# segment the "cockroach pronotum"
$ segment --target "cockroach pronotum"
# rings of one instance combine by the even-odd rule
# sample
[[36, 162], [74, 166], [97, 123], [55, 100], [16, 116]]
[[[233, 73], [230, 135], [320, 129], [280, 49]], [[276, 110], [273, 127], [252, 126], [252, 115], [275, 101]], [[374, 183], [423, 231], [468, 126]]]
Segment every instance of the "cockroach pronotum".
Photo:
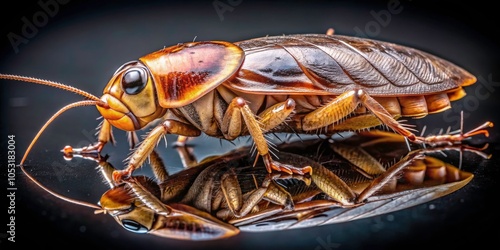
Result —
[[162, 237], [185, 240], [212, 240], [232, 237], [242, 231], [258, 232], [309, 227], [355, 220], [392, 212], [414, 206], [444, 196], [461, 188], [471, 181], [474, 175], [432, 156], [437, 151], [459, 150], [473, 152], [484, 158], [490, 157], [482, 152], [483, 148], [474, 148], [464, 144], [439, 147], [423, 148], [413, 144], [410, 153], [405, 146], [405, 141], [402, 136], [384, 132], [369, 131], [341, 140], [311, 139], [280, 144], [276, 153], [282, 162], [290, 165], [313, 168], [313, 175], [304, 175], [281, 173], [268, 174], [263, 161], [254, 162], [249, 147], [242, 147], [221, 155], [212, 156], [198, 162], [186, 147], [176, 147], [180, 155], [184, 160], [184, 169], [171, 175], [155, 149], [150, 156], [150, 162], [155, 178], [133, 175], [117, 185], [112, 179], [114, 167], [99, 155], [81, 155], [98, 163], [98, 169], [111, 188], [101, 196], [99, 205], [73, 200], [51, 191], [29, 174], [25, 172], [32, 181], [56, 197], [81, 205], [85, 205], [112, 216], [119, 225], [133, 233], [147, 233]]
[[425, 138], [414, 134], [411, 129], [396, 120], [402, 117], [418, 118], [449, 109], [452, 102], [465, 96], [464, 88], [476, 82], [476, 77], [455, 64], [419, 50], [387, 42], [330, 34], [275, 35], [233, 43], [224, 41], [205, 41], [184, 43], [162, 49], [125, 64], [117, 70], [105, 88], [101, 98], [72, 87], [53, 82], [13, 75], [0, 74], [0, 79], [17, 80], [48, 85], [77, 93], [89, 99], [66, 106], [60, 110], [44, 125], [27, 150], [22, 165], [33, 144], [49, 123], [64, 111], [76, 106], [95, 105], [103, 117], [96, 143], [80, 149], [66, 148], [65, 153], [101, 151], [104, 145], [112, 140], [112, 126], [129, 132], [132, 146], [138, 142], [135, 132], [160, 119], [158, 123], [135, 148], [125, 169], [114, 171], [113, 179], [118, 183], [127, 177], [147, 159], [161, 138], [168, 134], [176, 134], [182, 138], [199, 136], [202, 132], [209, 136], [230, 140], [249, 134], [269, 173], [275, 170], [287, 173], [305, 174], [311, 172], [311, 168], [300, 168], [274, 160], [264, 134], [278, 132], [320, 134], [333, 134], [339, 131], [367, 129], [382, 124], [404, 136], [412, 142], [438, 144], [455, 142], [476, 134], [488, 135], [486, 129], [494, 124], [487, 122], [466, 135], [445, 135]]

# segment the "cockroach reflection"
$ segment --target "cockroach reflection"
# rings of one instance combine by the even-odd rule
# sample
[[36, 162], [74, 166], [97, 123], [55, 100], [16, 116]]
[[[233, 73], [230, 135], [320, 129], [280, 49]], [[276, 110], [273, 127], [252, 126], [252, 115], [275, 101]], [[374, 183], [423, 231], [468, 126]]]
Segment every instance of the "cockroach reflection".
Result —
[[249, 153], [250, 149], [245, 147], [197, 161], [185, 146], [178, 146], [177, 150], [185, 163], [185, 169], [171, 175], [156, 151], [151, 154], [149, 164], [153, 170], [154, 177], [133, 175], [117, 185], [111, 178], [115, 168], [98, 154], [74, 155], [97, 161], [99, 170], [111, 188], [102, 195], [98, 205], [73, 200], [48, 190], [39, 182], [23, 169], [31, 180], [52, 194], [65, 200], [94, 208], [98, 212], [109, 214], [125, 229], [138, 233], [148, 233], [162, 237], [186, 240], [211, 240], [231, 237], [243, 231], [268, 231], [308, 227], [349, 221], [397, 211], [442, 197], [463, 187], [474, 177], [472, 173], [460, 169], [439, 158], [440, 153], [457, 150], [463, 153], [474, 153], [484, 158], [490, 158], [484, 151], [487, 146], [480, 148], [459, 144], [423, 148], [418, 144], [410, 144], [400, 135], [375, 130], [356, 134], [342, 140], [311, 139], [286, 142], [278, 145], [277, 157], [285, 163], [313, 169], [310, 174], [269, 173], [263, 161], [258, 161]]

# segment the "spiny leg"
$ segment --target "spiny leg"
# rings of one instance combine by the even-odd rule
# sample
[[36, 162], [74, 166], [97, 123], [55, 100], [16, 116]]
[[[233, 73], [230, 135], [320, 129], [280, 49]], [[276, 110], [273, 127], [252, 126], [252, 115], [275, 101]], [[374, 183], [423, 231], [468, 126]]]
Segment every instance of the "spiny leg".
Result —
[[[73, 155], [81, 155], [96, 154], [100, 154], [104, 146], [109, 142], [113, 144], [115, 143], [114, 137], [112, 133], [112, 126], [107, 119], [103, 121], [98, 128], [99, 132], [98, 131], [97, 142], [88, 146], [80, 148], [74, 148], [70, 146], [66, 146], [62, 151], [67, 159], [71, 159]], [[127, 131], [127, 140], [131, 149], [135, 147], [139, 140], [135, 131]]]
[[266, 109], [259, 114], [259, 121], [261, 128], [265, 133], [271, 130], [284, 122], [290, 115], [294, 111], [296, 104], [294, 100], [290, 98], [283, 102], [278, 103]]
[[[433, 147], [443, 145], [447, 145], [460, 144], [466, 139], [481, 134], [487, 137], [490, 135], [487, 129], [493, 127], [493, 122], [485, 122], [479, 126], [465, 133], [460, 129], [459, 133], [449, 133], [437, 135], [419, 136], [420, 140], [424, 142], [426, 146], [427, 145]], [[374, 145], [384, 143], [405, 143], [405, 137], [401, 135], [390, 132], [377, 130], [372, 130], [370, 131], [366, 131], [359, 133], [365, 137], [371, 137], [375, 139], [363, 143], [359, 146], [364, 147], [372, 146]]]
[[410, 130], [406, 128], [400, 123], [378, 102], [362, 90], [358, 90], [356, 93], [359, 99], [360, 103], [373, 113], [376, 117], [380, 119], [383, 124], [386, 125], [397, 133], [402, 135], [407, 138], [411, 141], [417, 142], [419, 139]]
[[138, 146], [130, 157], [128, 165], [126, 169], [118, 171], [113, 172], [113, 179], [116, 183], [120, 183], [123, 179], [129, 177], [135, 169], [139, 168], [150, 155], [158, 143], [160, 139], [169, 133], [172, 134], [177, 134], [187, 136], [199, 136], [201, 132], [193, 126], [176, 121], [172, 120], [166, 120], [153, 129], [148, 133], [146, 137]]
[[386, 125], [398, 133], [409, 139], [410, 141], [421, 144], [442, 145], [446, 144], [449, 145], [462, 142], [464, 139], [469, 138], [475, 135], [482, 134], [488, 137], [488, 131], [484, 129], [489, 127], [493, 127], [493, 123], [487, 122], [480, 126], [465, 134], [452, 135], [448, 134], [437, 136], [428, 136], [430, 137], [417, 136], [410, 131], [410, 130], [406, 128], [390, 115], [384, 107], [374, 99], [367, 94], [363, 90], [358, 90], [358, 95], [361, 103], [383, 122], [382, 123]]
[[314, 175], [311, 175], [312, 180], [317, 187], [334, 200], [338, 202], [342, 207], [347, 207], [355, 205], [356, 196], [352, 189], [339, 177], [330, 170], [325, 167], [320, 165], [314, 167]]
[[350, 114], [358, 107], [359, 101], [357, 96], [356, 91], [352, 90], [344, 93], [338, 96], [334, 99], [325, 105], [311, 112], [303, 117], [301, 123], [302, 129], [308, 131], [323, 128], [327, 126], [335, 123], [346, 117]]
[[102, 124], [100, 125], [97, 142], [91, 145], [85, 147], [79, 148], [74, 148], [70, 146], [66, 146], [63, 150], [61, 150], [64, 154], [66, 158], [71, 159], [74, 154], [82, 155], [91, 154], [100, 154], [105, 144], [109, 142], [114, 143], [114, 138], [112, 132], [112, 126], [107, 120], [103, 120]]
[[[370, 113], [366, 114], [360, 114], [346, 118], [340, 123], [330, 125], [326, 127], [327, 134], [330, 131], [340, 131], [361, 130], [371, 128], [382, 125], [381, 121], [377, 117]], [[400, 116], [395, 114], [393, 117], [397, 120]]]
[[[244, 99], [236, 96], [229, 105], [224, 117], [221, 129], [228, 140], [241, 134], [242, 125], [241, 116], [249, 133], [253, 139], [257, 150], [259, 154], [263, 159], [267, 170], [270, 174], [273, 170], [282, 171], [290, 174], [294, 173], [298, 174], [302, 174], [310, 173], [312, 169], [308, 167], [301, 168], [286, 164], [285, 164], [272, 160], [267, 142], [264, 136], [265, 130], [262, 128], [271, 129], [284, 121], [293, 110], [295, 103], [290, 99], [282, 103], [269, 108], [263, 112], [265, 118], [260, 122], [259, 122]], [[284, 108], [275, 108], [281, 106]]]
[[[430, 137], [417, 136], [407, 128], [397, 121], [398, 116], [391, 114], [376, 100], [370, 96], [363, 90], [351, 90], [340, 95], [327, 104], [308, 114], [302, 118], [302, 128], [307, 131], [318, 129], [334, 124], [347, 116], [353, 112], [360, 103], [369, 110], [371, 114], [380, 120], [381, 124], [386, 125], [397, 133], [407, 138], [412, 142], [419, 143], [439, 145], [444, 144], [452, 144], [472, 136], [479, 134], [487, 135], [486, 128], [494, 126], [491, 122], [487, 122], [481, 126], [466, 134], [454, 135], [445, 135]], [[338, 128], [357, 130], [371, 127], [374, 123], [373, 119], [369, 119], [366, 123], [359, 119], [353, 119], [350, 124], [352, 127], [346, 128], [344, 124], [338, 125]]]
[[493, 127], [493, 123], [488, 121], [473, 129], [463, 134], [463, 128], [461, 128], [459, 134], [452, 134], [434, 135], [419, 137], [423, 142], [432, 146], [441, 145], [448, 145], [459, 144], [464, 140], [473, 136], [481, 134], [487, 137], [490, 135], [487, 129]]
[[370, 178], [376, 176], [385, 172], [386, 171], [382, 164], [378, 161], [361, 147], [359, 146], [354, 146], [343, 144], [338, 143], [334, 143], [330, 145], [334, 151], [345, 159], [352, 163], [357, 169], [359, 171], [364, 175]]
[[258, 188], [244, 195], [241, 194], [241, 189], [233, 168], [231, 169], [223, 175], [221, 179], [221, 189], [228, 208], [217, 211], [217, 217], [227, 219], [233, 215], [239, 218], [248, 214], [264, 199], [273, 202], [271, 203], [282, 205], [284, 210], [291, 210], [294, 206], [292, 196], [285, 189], [274, 182], [274, 179], [281, 178], [280, 174], [274, 175], [268, 175]]
[[149, 158], [150, 165], [154, 175], [158, 184], [162, 183], [166, 180], [167, 180], [169, 176], [164, 163], [163, 161], [159, 155], [156, 151], [157, 150], [153, 150], [150, 155]]
[[386, 172], [380, 175], [370, 183], [370, 185], [366, 188], [363, 191], [357, 198], [356, 203], [361, 203], [365, 200], [383, 187], [397, 174], [403, 169], [409, 165], [414, 159], [418, 159], [424, 156], [421, 150], [417, 150], [409, 153], [401, 160], [394, 165], [389, 168]]

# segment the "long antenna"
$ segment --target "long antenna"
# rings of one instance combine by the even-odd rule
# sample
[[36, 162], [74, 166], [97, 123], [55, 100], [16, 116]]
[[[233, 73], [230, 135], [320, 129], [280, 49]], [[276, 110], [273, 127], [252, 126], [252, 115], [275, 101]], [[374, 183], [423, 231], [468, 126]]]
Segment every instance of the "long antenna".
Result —
[[97, 209], [98, 210], [102, 210], [102, 208], [101, 207], [94, 204], [69, 198], [54, 192], [46, 187], [38, 181], [25, 170], [23, 165], [21, 163], [20, 167], [21, 169], [28, 178], [37, 185], [44, 190], [54, 196], [60, 199], [71, 203], [88, 207]]
[[53, 120], [55, 120], [59, 115], [68, 110], [75, 107], [84, 106], [92, 106], [97, 105], [97, 101], [89, 100], [85, 100], [87, 101], [81, 101], [70, 104], [62, 108], [51, 117], [42, 127], [36, 135], [28, 147], [19, 165], [23, 165], [31, 149], [40, 136], [43, 132]]
[[98, 105], [104, 107], [109, 107], [107, 103], [104, 102], [97, 97], [87, 92], [68, 85], [46, 80], [30, 77], [7, 74], [0, 74], [0, 79], [21, 81], [54, 87], [78, 94], [90, 100], [81, 101], [70, 104], [62, 108], [51, 117], [42, 127], [36, 135], [28, 147], [19, 165], [20, 168], [29, 179], [38, 186], [50, 194], [62, 200], [75, 204], [97, 209], [99, 211], [104, 211], [101, 207], [94, 204], [69, 198], [52, 191], [46, 187], [37, 180], [24, 169], [24, 163], [32, 147], [49, 124], [60, 115], [64, 112], [74, 107]]
[[11, 80], [21, 81], [26, 82], [49, 86], [61, 89], [75, 93], [83, 96], [91, 100], [97, 101], [101, 105], [106, 105], [106, 103], [102, 102], [99, 98], [87, 92], [71, 86], [52, 81], [40, 79], [32, 77], [21, 76], [17, 75], [5, 74], [0, 74], [0, 79]]

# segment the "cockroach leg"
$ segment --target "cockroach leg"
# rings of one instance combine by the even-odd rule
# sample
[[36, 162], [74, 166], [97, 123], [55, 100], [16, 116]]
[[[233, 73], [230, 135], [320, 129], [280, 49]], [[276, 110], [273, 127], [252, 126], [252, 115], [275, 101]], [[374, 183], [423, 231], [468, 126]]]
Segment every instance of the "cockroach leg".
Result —
[[262, 183], [260, 187], [246, 194], [244, 200], [234, 169], [229, 169], [229, 171], [224, 174], [221, 179], [221, 189], [225, 200], [231, 213], [230, 213], [225, 209], [218, 210], [217, 217], [228, 219], [231, 214], [237, 218], [245, 216], [251, 212], [255, 207], [259, 203], [264, 199], [265, 199], [275, 204], [283, 206], [283, 210], [291, 210], [294, 206], [292, 196], [283, 188], [275, 183], [274, 179], [279, 177], [268, 175]]
[[112, 126], [108, 120], [103, 120], [103, 121], [100, 126], [99, 130], [98, 139], [98, 143], [102, 144], [103, 145], [98, 148], [99, 151], [102, 150], [102, 146], [110, 141], [113, 145], [115, 141], [114, 138], [112, 131]]
[[398, 162], [392, 166], [385, 172], [373, 180], [368, 187], [364, 189], [356, 199], [356, 203], [361, 203], [378, 191], [383, 187], [399, 173], [403, 169], [413, 162], [416, 159], [421, 159], [425, 158], [425, 150], [420, 149], [418, 150], [414, 150], [409, 153]]
[[[362, 90], [351, 90], [340, 95], [325, 105], [310, 113], [303, 117], [302, 122], [302, 128], [307, 131], [318, 129], [334, 124], [350, 115], [360, 103], [373, 113], [372, 114], [379, 119], [381, 123], [386, 125], [398, 133], [406, 137], [412, 141], [416, 141], [416, 136], [410, 131], [404, 127], [378, 102]], [[363, 119], [365, 121], [357, 121], [350, 124], [352, 130], [358, 130], [368, 128], [377, 124], [373, 122], [373, 119], [367, 121]]]
[[356, 194], [353, 191], [343, 180], [331, 171], [322, 165], [318, 165], [313, 168], [314, 173], [311, 177], [315, 185], [329, 196], [334, 200], [338, 202], [344, 206], [350, 206], [355, 205]]
[[71, 146], [67, 146], [61, 151], [64, 153], [64, 157], [69, 160], [71, 159], [73, 155], [99, 154], [107, 143], [110, 142], [114, 144], [114, 138], [112, 132], [112, 126], [107, 120], [103, 120], [102, 124], [100, 126], [98, 136], [98, 141], [95, 143], [85, 147], [79, 148], [72, 148]]
[[147, 206], [151, 209], [157, 214], [164, 215], [168, 215], [172, 213], [172, 209], [168, 206], [163, 203], [163, 202], [153, 195], [144, 187], [139, 182], [135, 180], [135, 177], [131, 177], [124, 181], [131, 189], [137, 198], [141, 200], [141, 202]]
[[[292, 195], [284, 188], [276, 183], [273, 179], [268, 178], [263, 182], [262, 187], [264, 187], [268, 190], [264, 193], [264, 198], [267, 200], [272, 202], [276, 204], [282, 205], [284, 210], [293, 210], [294, 206], [293, 199]], [[282, 178], [289, 178], [289, 176], [286, 176]], [[299, 175], [299, 180], [301, 176], [303, 175]], [[309, 182], [310, 184], [310, 179]]]
[[362, 147], [343, 144], [334, 143], [330, 146], [335, 152], [353, 164], [357, 169], [361, 173], [369, 178], [376, 176], [385, 172], [386, 171], [382, 164], [365, 151]]
[[131, 149], [135, 148], [135, 144], [136, 146], [140, 141], [137, 135], [136, 131], [127, 131], [127, 140], [129, 144], [130, 148]]
[[306, 167], [302, 168], [282, 163], [272, 160], [267, 142], [264, 136], [263, 128], [269, 129], [282, 123], [294, 109], [296, 103], [290, 99], [284, 102], [271, 107], [267, 110], [263, 112], [263, 123], [258, 121], [246, 102], [243, 98], [236, 97], [230, 103], [223, 120], [222, 128], [221, 130], [226, 132], [226, 133], [230, 140], [234, 135], [240, 134], [241, 126], [241, 116], [254, 142], [260, 156], [262, 156], [266, 167], [270, 174], [273, 170], [281, 171], [290, 174], [294, 173], [303, 175], [312, 171], [312, 167]]
[[259, 122], [262, 130], [266, 132], [271, 130], [284, 122], [290, 115], [294, 111], [296, 104], [293, 99], [290, 98], [285, 101], [278, 103], [268, 108], [259, 114]]
[[164, 163], [160, 156], [159, 155], [156, 151], [157, 150], [153, 150], [150, 155], [149, 158], [149, 162], [152, 169], [154, 175], [156, 179], [157, 183], [162, 183], [167, 180], [169, 176]]
[[338, 96], [334, 99], [325, 105], [311, 112], [303, 117], [302, 122], [302, 127], [305, 131], [309, 131], [322, 128], [335, 123], [346, 117], [354, 111], [357, 107], [359, 102], [357, 96], [356, 91], [352, 90], [344, 93]]
[[162, 137], [169, 133], [182, 135], [187, 136], [199, 136], [200, 132], [193, 126], [176, 121], [172, 120], [166, 120], [150, 131], [145, 139], [138, 146], [130, 157], [128, 165], [126, 169], [118, 171], [118, 170], [113, 173], [113, 180], [118, 184], [124, 179], [130, 177], [133, 171], [141, 166], [154, 149]]
[[177, 147], [181, 147], [186, 146], [186, 142], [188, 141], [189, 137], [184, 136], [180, 135], [180, 137], [179, 135], [175, 143], [176, 148]]
[[291, 175], [295, 173], [295, 174], [304, 175], [308, 173], [312, 175], [313, 170], [310, 166], [298, 167], [293, 165], [287, 164], [272, 160], [270, 154], [265, 154], [267, 155], [262, 155], [265, 165], [268, 171], [268, 172], [272, 172], [272, 170], [274, 170], [284, 172]]
[[[493, 122], [487, 122], [465, 133], [460, 129], [460, 133], [456, 134], [447, 132], [446, 134], [436, 135], [421, 136], [417, 137], [417, 140], [424, 143], [424, 147], [426, 145], [433, 147], [443, 145], [447, 145], [462, 144], [463, 141], [473, 136], [480, 135], [489, 136], [489, 133], [487, 129], [493, 127]], [[371, 130], [369, 131], [364, 131], [359, 133], [365, 137], [373, 137], [374, 139], [360, 144], [360, 147], [367, 147], [383, 143], [401, 143], [405, 141], [405, 139], [402, 135], [396, 134], [390, 132], [377, 130]], [[477, 149], [480, 151], [485, 149]]]
[[357, 90], [356, 93], [359, 99], [360, 103], [373, 113], [375, 116], [381, 120], [382, 124], [386, 125], [393, 130], [407, 138], [411, 141], [415, 142], [417, 139], [415, 135], [411, 131], [406, 128], [400, 123], [378, 102], [370, 96], [365, 92], [361, 90]]
[[112, 165], [105, 160], [100, 160], [98, 163], [98, 170], [100, 171], [106, 182], [110, 187], [110, 188], [114, 188], [116, 186], [112, 179], [112, 174], [115, 169]]
[[181, 160], [182, 164], [184, 168], [189, 168], [197, 165], [198, 162], [194, 154], [193, 155], [193, 150], [191, 147], [185, 146], [176, 146], [175, 149], [176, 149]]
[[347, 124], [351, 130], [359, 130], [372, 127], [377, 124], [371, 119], [357, 119], [349, 118], [350, 123], [343, 122], [337, 127], [335, 123], [345, 118], [354, 111], [359, 104], [367, 108], [382, 124], [387, 126], [399, 134], [405, 137], [414, 143], [427, 144], [432, 146], [441, 145], [449, 145], [460, 142], [469, 137], [480, 134], [488, 136], [486, 128], [494, 126], [492, 122], [487, 122], [465, 134], [451, 135], [428, 136], [428, 137], [417, 136], [407, 128], [397, 121], [395, 117], [391, 114], [376, 100], [367, 94], [365, 91], [359, 89], [346, 92], [338, 96], [327, 104], [308, 114], [302, 118], [301, 125], [304, 131], [309, 131], [322, 128], [329, 126], [339, 129], [343, 129]]
[[488, 121], [481, 125], [465, 133], [464, 134], [461, 130], [459, 134], [447, 134], [431, 136], [423, 137], [416, 138], [423, 143], [428, 144], [432, 146], [441, 145], [447, 145], [460, 144], [464, 140], [476, 135], [480, 135], [481, 134], [487, 137], [490, 135], [487, 129], [493, 127], [493, 123]]
[[63, 151], [64, 156], [67, 160], [71, 160], [71, 158], [75, 155], [98, 155], [102, 150], [105, 144], [104, 142], [99, 141], [94, 144], [80, 148], [74, 148], [68, 145], [64, 147], [61, 151], [62, 153]]
[[[332, 134], [332, 132], [339, 131], [361, 130], [367, 128], [372, 128], [378, 126], [382, 124], [381, 120], [372, 114], [359, 114], [345, 118], [341, 123], [335, 123], [330, 125], [325, 128], [326, 132]], [[398, 119], [401, 115], [393, 115], [393, 119]]]
[[240, 211], [242, 207], [242, 194], [240, 186], [237, 177], [233, 168], [231, 168], [221, 176], [221, 189], [228, 206], [228, 207], [235, 216], [240, 217]]
[[375, 138], [375, 139], [364, 142], [359, 145], [361, 147], [367, 147], [372, 146], [377, 144], [388, 143], [404, 143], [406, 139], [402, 136], [398, 134], [392, 133], [387, 131], [375, 130], [371, 130], [369, 131], [364, 131], [359, 133], [364, 137], [371, 137]]

